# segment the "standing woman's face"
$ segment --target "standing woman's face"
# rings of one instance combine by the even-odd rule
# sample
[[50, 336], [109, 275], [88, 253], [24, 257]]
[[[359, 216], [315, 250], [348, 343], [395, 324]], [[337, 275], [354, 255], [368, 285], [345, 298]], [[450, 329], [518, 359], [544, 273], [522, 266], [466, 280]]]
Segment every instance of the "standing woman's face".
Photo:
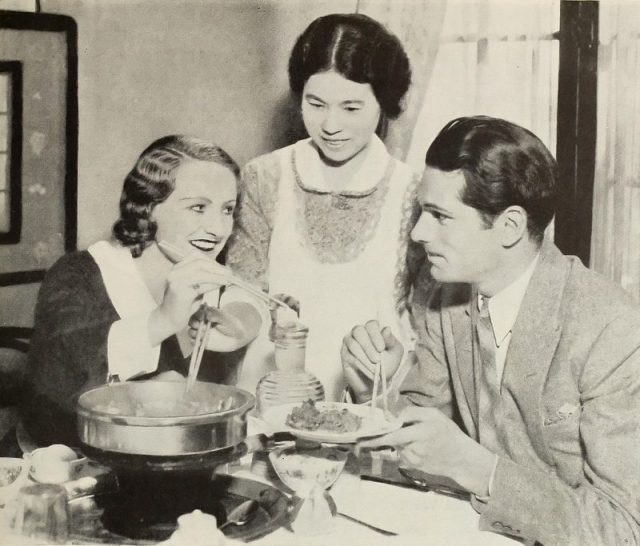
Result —
[[177, 167], [175, 179], [175, 188], [166, 200], [155, 207], [151, 216], [157, 223], [156, 240], [168, 242], [180, 249], [186, 254], [195, 250], [213, 258], [217, 256], [226, 244], [233, 227], [233, 214], [236, 204], [237, 193], [236, 178], [233, 172], [224, 166], [210, 161], [190, 160]]
[[328, 71], [315, 74], [309, 78], [304, 87], [302, 95], [302, 115], [307, 132], [320, 151], [323, 157], [333, 162], [342, 163], [349, 161], [357, 155], [366, 147], [377, 127], [380, 117], [381, 110], [370, 84], [358, 83], [348, 79], [334, 71]]

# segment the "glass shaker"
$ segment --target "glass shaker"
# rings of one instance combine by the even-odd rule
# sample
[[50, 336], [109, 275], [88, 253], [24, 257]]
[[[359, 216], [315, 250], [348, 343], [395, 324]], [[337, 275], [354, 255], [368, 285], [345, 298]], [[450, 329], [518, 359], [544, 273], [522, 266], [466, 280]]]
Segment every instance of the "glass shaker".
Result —
[[305, 361], [306, 343], [309, 331], [308, 327], [298, 321], [290, 321], [280, 324], [276, 324], [273, 330], [274, 352], [276, 370], [269, 372], [258, 382], [257, 391], [257, 411], [259, 415], [268, 407], [291, 403], [300, 403], [307, 400], [322, 401], [325, 395], [323, 385], [315, 375], [305, 370]]

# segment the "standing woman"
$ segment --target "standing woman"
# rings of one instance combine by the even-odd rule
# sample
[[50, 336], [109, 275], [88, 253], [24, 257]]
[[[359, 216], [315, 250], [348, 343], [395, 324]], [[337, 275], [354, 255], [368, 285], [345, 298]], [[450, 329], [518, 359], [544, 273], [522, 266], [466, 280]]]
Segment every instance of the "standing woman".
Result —
[[[254, 338], [260, 328], [260, 314], [252, 299], [231, 286], [218, 298], [218, 290], [230, 283], [231, 271], [214, 260], [225, 245], [232, 230], [237, 194], [238, 167], [223, 149], [199, 139], [181, 135], [171, 135], [156, 140], [144, 150], [125, 179], [120, 201], [120, 216], [113, 228], [113, 239], [96, 242], [86, 250], [65, 255], [49, 270], [40, 289], [36, 308], [35, 329], [29, 360], [32, 391], [23, 410], [25, 428], [37, 444], [65, 443], [77, 446], [74, 406], [78, 393], [109, 381], [145, 378], [177, 379], [186, 373], [193, 344], [190, 320], [204, 297], [214, 293], [213, 303], [221, 305], [218, 314], [242, 326], [233, 336], [217, 328], [212, 329], [198, 379], [222, 383], [235, 383], [237, 363], [216, 353], [236, 351]], [[184, 259], [166, 253], [159, 241], [168, 242]]]
[[[302, 116], [309, 138], [250, 161], [243, 170], [239, 206], [236, 215], [236, 228], [230, 242], [227, 264], [253, 282], [261, 282], [273, 293], [288, 294], [299, 300], [302, 322], [309, 326], [306, 368], [323, 382], [327, 400], [340, 400], [345, 385], [339, 355], [342, 339], [359, 320], [375, 317], [410, 344], [413, 336], [407, 313], [409, 232], [413, 213], [415, 176], [407, 165], [391, 157], [375, 132], [384, 118], [395, 118], [400, 114], [402, 100], [410, 84], [411, 73], [407, 56], [399, 40], [375, 20], [359, 14], [333, 14], [315, 19], [297, 40], [289, 60], [289, 86], [300, 101]], [[250, 347], [239, 385], [254, 391], [259, 378], [270, 369], [270, 343], [261, 335]]]

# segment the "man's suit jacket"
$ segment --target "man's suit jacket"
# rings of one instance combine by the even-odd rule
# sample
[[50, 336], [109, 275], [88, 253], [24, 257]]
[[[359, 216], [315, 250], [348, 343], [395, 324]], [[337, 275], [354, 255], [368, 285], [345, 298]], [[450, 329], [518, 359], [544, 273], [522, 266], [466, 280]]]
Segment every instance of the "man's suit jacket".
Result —
[[[640, 310], [620, 288], [584, 267], [577, 258], [564, 256], [551, 242], [545, 242], [514, 325], [503, 376], [502, 393], [510, 398], [536, 455], [536, 465], [499, 456], [488, 502], [481, 510], [480, 528], [504, 533], [545, 544], [640, 544]], [[478, 440], [478, 367], [473, 359], [471, 310], [476, 294], [469, 284], [437, 284], [427, 292], [417, 289], [413, 310], [419, 337], [416, 349], [416, 360], [400, 388], [404, 400], [414, 404], [439, 407], [449, 415], [456, 414], [469, 435]]]

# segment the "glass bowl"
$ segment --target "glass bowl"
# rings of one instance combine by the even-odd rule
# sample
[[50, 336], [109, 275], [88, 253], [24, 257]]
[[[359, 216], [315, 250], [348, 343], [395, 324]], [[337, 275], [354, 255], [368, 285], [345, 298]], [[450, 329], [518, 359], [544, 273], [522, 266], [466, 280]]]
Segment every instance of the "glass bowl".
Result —
[[323, 490], [328, 489], [337, 480], [344, 468], [349, 452], [343, 448], [327, 446], [317, 446], [306, 448], [295, 445], [274, 450], [269, 455], [270, 461], [276, 473], [282, 482], [297, 494], [304, 496], [314, 487], [318, 487]]
[[332, 508], [333, 501], [326, 490], [333, 485], [344, 469], [348, 455], [348, 450], [338, 447], [321, 446], [317, 443], [312, 447], [308, 448], [297, 445], [280, 448], [269, 453], [269, 459], [279, 479], [296, 494], [294, 513], [292, 513], [291, 529], [296, 533], [312, 535], [324, 534], [332, 527], [331, 523], [335, 512]]

